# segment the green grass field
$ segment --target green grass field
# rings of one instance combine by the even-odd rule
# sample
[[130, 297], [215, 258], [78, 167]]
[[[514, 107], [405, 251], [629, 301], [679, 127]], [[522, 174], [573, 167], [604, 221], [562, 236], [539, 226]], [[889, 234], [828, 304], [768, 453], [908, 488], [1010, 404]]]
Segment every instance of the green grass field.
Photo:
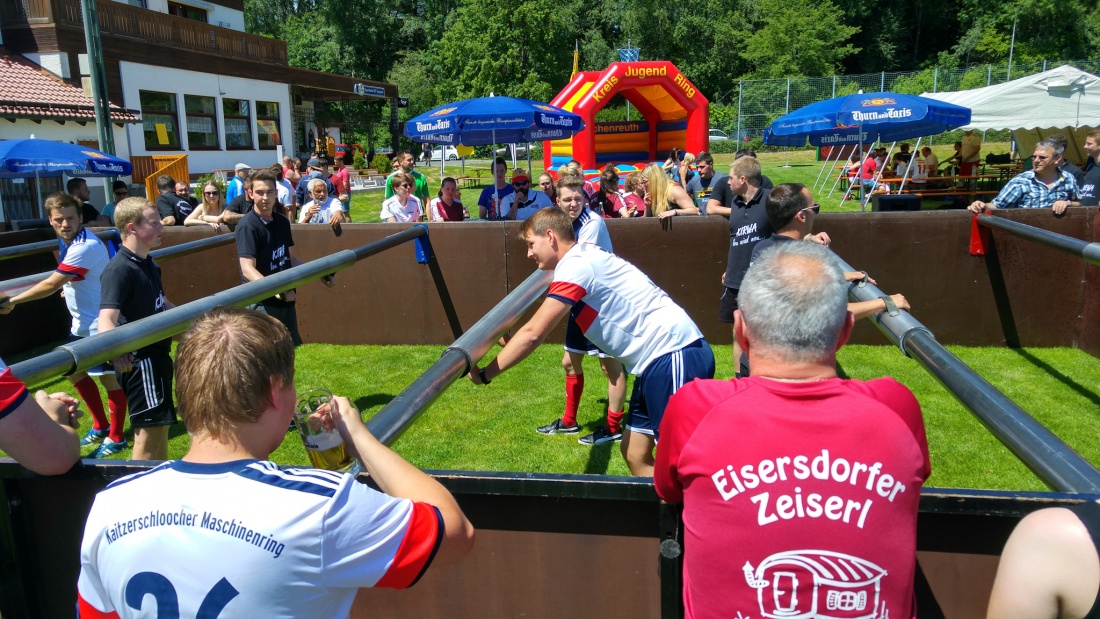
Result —
[[[526, 361], [484, 387], [476, 387], [464, 377], [441, 396], [394, 445], [394, 449], [419, 467], [433, 469], [627, 475], [617, 444], [589, 448], [577, 444], [577, 435], [543, 436], [533, 430], [559, 416], [564, 401], [560, 345], [544, 345]], [[852, 346], [843, 348], [838, 361], [843, 375], [861, 380], [890, 375], [915, 391], [924, 411], [933, 463], [932, 486], [1042, 491], [1046, 487], [978, 423], [957, 401], [918, 365], [891, 346]], [[1100, 361], [1077, 349], [1011, 349], [950, 347], [953, 352], [1090, 460], [1100, 465], [1100, 442], [1095, 440], [1100, 400]], [[344, 346], [309, 344], [298, 349], [296, 382], [299, 390], [321, 386], [351, 398], [369, 419], [439, 357], [442, 346]], [[579, 420], [586, 431], [594, 430], [602, 421], [607, 389], [595, 362], [588, 362], [588, 379]], [[271, 459], [282, 464], [307, 464], [304, 450], [296, 434], [292, 432]], [[185, 453], [189, 442], [182, 425], [173, 426], [169, 455], [175, 459]], [[729, 346], [715, 346], [719, 378], [733, 374]], [[73, 390], [66, 380], [52, 382], [48, 390]], [[91, 425], [87, 416], [81, 433]]]
[[[816, 183], [823, 163], [815, 161], [815, 150], [800, 150], [796, 151], [759, 153], [763, 173], [776, 184], [788, 182], [800, 182], [812, 188]], [[352, 213], [355, 222], [378, 222], [384, 193], [381, 189], [352, 194]], [[834, 185], [831, 180], [822, 191], [814, 192], [815, 199], [821, 204], [823, 212], [859, 212], [859, 201], [850, 201], [841, 203], [840, 199], [844, 192], [845, 181], [836, 184], [837, 190], [828, 198], [829, 190]], [[438, 189], [442, 179], [437, 162], [432, 168], [419, 161], [415, 169], [426, 176], [433, 196]], [[482, 187], [464, 189], [462, 198], [473, 217], [477, 217], [476, 201]], [[734, 154], [715, 154], [715, 169], [720, 172], [727, 173]], [[950, 143], [932, 145], [933, 152], [943, 161], [954, 152]], [[1008, 143], [984, 143], [983, 152], [1008, 152]], [[445, 169], [447, 176], [457, 177], [461, 175], [461, 164], [450, 161]], [[541, 159], [532, 159], [532, 178], [544, 171]], [[468, 176], [473, 169], [489, 170], [487, 164], [477, 165], [467, 164], [465, 169]], [[935, 208], [939, 203], [926, 201], [925, 208]], [[822, 176], [832, 173], [835, 180], [836, 171], [825, 170]], [[521, 168], [526, 165], [525, 161], [520, 163]], [[483, 172], [482, 177], [489, 178]]]

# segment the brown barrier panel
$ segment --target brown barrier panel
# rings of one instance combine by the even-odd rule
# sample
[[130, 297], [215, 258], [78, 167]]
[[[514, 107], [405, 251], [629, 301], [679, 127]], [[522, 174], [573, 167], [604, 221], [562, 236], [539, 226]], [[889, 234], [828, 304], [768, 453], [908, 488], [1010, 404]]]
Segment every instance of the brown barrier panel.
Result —
[[[468, 617], [661, 617], [659, 596], [666, 583], [659, 571], [659, 505], [651, 487], [631, 478], [460, 472], [437, 472], [438, 479], [452, 491], [479, 533], [475, 549], [463, 563], [452, 567], [435, 567], [410, 591], [363, 590], [357, 598], [352, 617], [402, 616], [463, 618]], [[95, 462], [79, 468], [62, 478], [35, 477], [7, 460], [0, 470], [0, 590], [0, 611], [7, 617], [72, 617], [83, 525], [95, 494], [113, 479], [149, 468], [149, 464]], [[922, 491], [917, 541], [920, 570], [916, 590], [921, 617], [980, 617], [988, 597], [997, 557], [1009, 533], [1022, 516], [1040, 507], [1066, 505], [1077, 498], [1069, 494], [930, 489]]]
[[[815, 229], [829, 232], [834, 250], [855, 268], [868, 271], [886, 293], [903, 293], [911, 303], [913, 315], [932, 331], [939, 343], [975, 346], [1002, 346], [1016, 338], [1022, 346], [1073, 346], [1077, 340], [1085, 270], [1085, 261], [1008, 234], [992, 230], [997, 258], [969, 256], [970, 220], [969, 212], [943, 212], [826, 214], [819, 217]], [[1021, 209], [997, 215], [1076, 238], [1088, 238], [1092, 209], [1071, 209], [1066, 217], [1055, 218], [1047, 209]], [[883, 337], [868, 320], [855, 329], [851, 342], [861, 344], [883, 344]]]
[[[955, 212], [821, 214], [815, 228], [830, 233], [835, 251], [856, 268], [867, 269], [885, 291], [905, 293], [916, 316], [944, 344], [978, 345], [1073, 346], [1080, 342], [1087, 351], [1100, 352], [1100, 329], [1087, 317], [1100, 318], [1100, 292], [1085, 295], [1097, 272], [1081, 260], [994, 230], [995, 258], [969, 256], [970, 214]], [[412, 243], [372, 257], [342, 272], [332, 290], [314, 282], [299, 290], [299, 324], [305, 342], [448, 345], [453, 339], [427, 265], [416, 264]], [[724, 217], [683, 217], [670, 219], [667, 228], [655, 219], [612, 220], [607, 223], [616, 252], [637, 265], [687, 310], [712, 344], [730, 343], [730, 329], [715, 317], [730, 235]], [[461, 224], [429, 224], [430, 238], [462, 324], [470, 325], [534, 270], [515, 222], [469, 222]], [[163, 270], [168, 297], [178, 304], [239, 284], [239, 270], [232, 244], [164, 263]], [[295, 255], [304, 261], [365, 244], [407, 228], [408, 224], [350, 224], [338, 238], [327, 226], [294, 225]], [[1066, 217], [1054, 218], [1049, 210], [1021, 210], [997, 214], [1077, 238], [1092, 239], [1094, 209], [1071, 209]], [[0, 328], [21, 334], [18, 350], [55, 341], [65, 334], [63, 313], [54, 338], [35, 337], [46, 321], [35, 312], [17, 312], [0, 319]], [[210, 236], [212, 230], [173, 228], [165, 230], [165, 246]], [[852, 343], [883, 344], [885, 339], [866, 320], [855, 331]], [[53, 260], [43, 257], [30, 272], [49, 269]], [[559, 343], [565, 331], [559, 327], [549, 339]]]
[[[1093, 265], [1086, 265], [1085, 270], [1084, 302], [1081, 308], [1079, 323], [1080, 327], [1080, 334], [1076, 345], [1093, 356], [1100, 357], [1100, 267]], [[1100, 209], [1088, 209], [1091, 216], [1089, 235], [1085, 238], [1094, 243], [1100, 242]]]

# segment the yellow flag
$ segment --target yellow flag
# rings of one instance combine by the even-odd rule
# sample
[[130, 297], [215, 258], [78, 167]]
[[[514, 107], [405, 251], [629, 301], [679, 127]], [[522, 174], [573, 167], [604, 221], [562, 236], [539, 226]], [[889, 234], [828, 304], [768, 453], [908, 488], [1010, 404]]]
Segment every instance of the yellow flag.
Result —
[[570, 77], [570, 81], [574, 78], [579, 71], [579, 42], [575, 42], [575, 48], [572, 73]]

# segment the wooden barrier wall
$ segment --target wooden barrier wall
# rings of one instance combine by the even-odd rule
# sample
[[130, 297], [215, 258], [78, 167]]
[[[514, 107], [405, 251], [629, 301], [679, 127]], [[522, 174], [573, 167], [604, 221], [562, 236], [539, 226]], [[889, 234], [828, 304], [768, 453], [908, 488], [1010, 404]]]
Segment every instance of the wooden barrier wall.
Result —
[[[910, 300], [914, 316], [930, 328], [942, 344], [978, 345], [1075, 346], [1100, 356], [1100, 274], [1083, 260], [994, 230], [995, 257], [971, 257], [968, 252], [971, 221], [968, 212], [946, 212], [821, 214], [815, 228], [832, 236], [834, 250], [854, 267], [867, 270], [886, 293], [902, 292]], [[427, 267], [415, 262], [412, 243], [366, 259], [340, 273], [332, 290], [314, 282], [300, 289], [298, 308], [301, 335], [306, 342], [445, 345], [454, 340]], [[666, 229], [656, 220], [611, 220], [607, 224], [617, 253], [636, 264], [688, 311], [711, 343], [729, 343], [730, 329], [716, 319], [729, 238], [726, 220], [719, 217], [673, 217]], [[472, 324], [533, 270], [518, 234], [519, 224], [512, 221], [429, 225], [431, 242], [463, 326]], [[240, 283], [233, 245], [162, 263], [167, 297], [178, 305]], [[20, 308], [0, 319], [0, 355], [8, 356], [62, 339], [69, 327], [62, 300], [56, 296]], [[351, 224], [337, 238], [327, 226], [295, 225], [295, 255], [305, 261], [362, 245], [406, 228], [408, 224]], [[1096, 209], [1079, 208], [1058, 219], [1048, 210], [1005, 212], [1004, 216], [1080, 239], [1097, 240]], [[44, 254], [0, 262], [0, 280], [52, 268], [54, 257]], [[165, 230], [165, 246], [209, 236], [210, 229], [177, 227]], [[51, 238], [49, 230], [0, 234], [0, 247]], [[887, 340], [866, 320], [854, 332], [852, 343], [883, 344]], [[561, 341], [565, 328], [559, 327], [550, 341]]]

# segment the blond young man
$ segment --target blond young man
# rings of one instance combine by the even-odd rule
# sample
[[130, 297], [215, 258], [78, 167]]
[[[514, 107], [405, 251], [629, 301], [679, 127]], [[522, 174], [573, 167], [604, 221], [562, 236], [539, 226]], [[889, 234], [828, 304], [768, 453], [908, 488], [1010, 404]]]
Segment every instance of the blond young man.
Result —
[[[115, 221], [122, 239], [122, 246], [106, 268], [101, 278], [102, 292], [98, 326], [100, 332], [106, 332], [125, 323], [131, 323], [175, 307], [165, 298], [159, 267], [149, 255], [150, 251], [160, 245], [163, 226], [155, 204], [143, 198], [133, 197], [122, 201], [116, 207]], [[127, 396], [130, 424], [134, 431], [133, 460], [167, 460], [168, 427], [177, 421], [171, 394], [173, 370], [170, 354], [171, 342], [167, 338], [118, 357], [112, 361]], [[120, 452], [126, 447], [107, 438], [101, 448], [108, 455]]]
[[[218, 308], [194, 321], [178, 347], [177, 398], [190, 438], [190, 448], [183, 458], [115, 482], [97, 496], [84, 529], [78, 585], [80, 616], [127, 618], [146, 615], [130, 601], [133, 594], [153, 593], [157, 601], [171, 594], [180, 616], [255, 617], [278, 619], [297, 617], [347, 617], [359, 587], [408, 588], [431, 566], [457, 563], [472, 547], [475, 531], [449, 492], [439, 483], [399, 457], [371, 435], [348, 398], [340, 397], [316, 412], [317, 421], [338, 431], [351, 455], [358, 459], [382, 493], [356, 481], [350, 474], [307, 468], [281, 468], [266, 460], [282, 442], [296, 406], [294, 344], [286, 328], [270, 316], [242, 308]], [[136, 521], [144, 524], [137, 530], [117, 526]], [[234, 368], [233, 381], [226, 381], [226, 367]], [[146, 612], [154, 601], [146, 596]]]

